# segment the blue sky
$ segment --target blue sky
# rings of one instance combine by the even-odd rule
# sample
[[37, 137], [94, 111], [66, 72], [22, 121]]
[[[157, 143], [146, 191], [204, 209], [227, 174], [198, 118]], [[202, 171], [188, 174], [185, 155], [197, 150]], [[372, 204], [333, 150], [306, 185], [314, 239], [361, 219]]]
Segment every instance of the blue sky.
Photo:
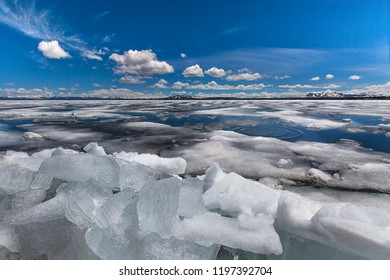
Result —
[[390, 80], [389, 55], [389, 7], [386, 0], [370, 1], [353, 0], [283, 1], [261, 0], [203, 1], [129, 1], [115, 0], [74, 1], [70, 0], [44, 1], [0, 0], [0, 95], [40, 95], [67, 94], [141, 96], [145, 94], [157, 96], [173, 94], [271, 94], [277, 97], [285, 93], [330, 90], [349, 91], [387, 84]]

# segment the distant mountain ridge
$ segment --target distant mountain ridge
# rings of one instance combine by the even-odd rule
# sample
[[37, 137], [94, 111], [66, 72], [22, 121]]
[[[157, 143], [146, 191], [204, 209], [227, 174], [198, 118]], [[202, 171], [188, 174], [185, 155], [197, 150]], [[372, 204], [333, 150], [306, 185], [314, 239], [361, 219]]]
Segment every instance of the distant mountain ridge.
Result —
[[45, 97], [41, 96], [22, 96], [18, 97], [14, 96], [0, 96], [0, 100], [185, 100], [256, 100], [291, 100], [308, 99], [306, 100], [315, 99], [390, 99], [390, 93], [383, 93], [379, 94], [374, 92], [364, 91], [359, 91], [341, 92], [329, 90], [318, 92], [311, 92], [295, 96], [292, 95], [288, 96], [279, 96], [274, 94], [275, 97], [271, 96], [261, 97], [250, 97], [250, 95], [244, 97], [242, 96], [219, 96], [213, 95], [209, 97], [204, 95], [200, 97], [193, 95], [177, 95], [162, 97], [135, 98], [122, 97], [116, 96], [107, 96], [101, 97], [84, 95], [76, 96], [65, 96], [57, 95]]
[[311, 98], [320, 98], [318, 99], [327, 98], [332, 98], [349, 99], [353, 98], [357, 99], [362, 98], [380, 98], [378, 99], [386, 98], [390, 98], [390, 94], [382, 94], [380, 95], [366, 91], [358, 92], [349, 92], [345, 93], [329, 90], [325, 90], [327, 91], [317, 92], [311, 92], [306, 94], [306, 97]]

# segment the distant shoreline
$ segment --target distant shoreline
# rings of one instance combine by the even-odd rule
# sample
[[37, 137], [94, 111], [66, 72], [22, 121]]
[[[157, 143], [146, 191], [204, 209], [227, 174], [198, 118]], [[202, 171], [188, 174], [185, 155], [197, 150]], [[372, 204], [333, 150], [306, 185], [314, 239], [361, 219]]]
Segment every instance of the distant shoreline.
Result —
[[329, 97], [306, 97], [284, 98], [228, 98], [224, 97], [218, 98], [219, 97], [201, 98], [142, 98], [116, 98], [118, 97], [112, 98], [92, 98], [94, 97], [88, 98], [77, 97], [65, 98], [0, 98], [0, 101], [4, 101], [11, 100], [15, 101], [20, 100], [39, 100], [43, 101], [48, 100], [46, 101], [55, 100], [132, 100], [130, 101], [139, 100], [157, 100], [180, 101], [195, 101], [206, 100], [204, 101], [211, 100], [237, 100], [235, 101], [244, 100], [258, 101], [283, 100], [390, 100], [390, 97], [383, 96], [385, 97], [349, 97], [345, 98]]

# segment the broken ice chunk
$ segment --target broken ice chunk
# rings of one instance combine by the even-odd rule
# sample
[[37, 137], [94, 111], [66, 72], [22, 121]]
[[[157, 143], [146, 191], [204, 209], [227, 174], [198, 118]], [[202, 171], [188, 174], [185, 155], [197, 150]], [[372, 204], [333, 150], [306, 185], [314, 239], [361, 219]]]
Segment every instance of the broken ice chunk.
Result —
[[144, 236], [140, 235], [137, 227], [132, 228], [121, 223], [120, 224], [112, 225], [108, 228], [103, 229], [96, 226], [86, 232], [86, 240], [89, 247], [101, 258], [115, 260], [132, 259], [139, 260], [143, 259], [174, 260], [182, 259], [195, 260], [202, 259], [207, 260], [211, 260], [216, 258], [220, 245], [202, 246], [190, 241], [184, 240], [178, 240], [173, 237], [165, 239], [161, 238], [157, 233], [151, 233]]
[[186, 240], [179, 240], [173, 237], [165, 239], [161, 238], [158, 234], [152, 233], [145, 236], [143, 240], [143, 249], [146, 253], [147, 259], [168, 260], [212, 260], [216, 259], [220, 246], [220, 245], [215, 244], [208, 246], [202, 246], [193, 242]]
[[53, 152], [54, 152], [55, 148], [51, 149], [45, 149], [38, 152], [36, 152], [32, 154], [31, 155], [32, 158], [36, 158], [45, 159], [51, 157]]
[[52, 178], [44, 174], [39, 173], [16, 165], [12, 165], [0, 163], [0, 191], [9, 194], [14, 194], [18, 192], [23, 191], [30, 189], [42, 189], [47, 190], [50, 186]]
[[316, 213], [324, 204], [306, 198], [294, 193], [287, 191], [282, 191], [280, 197], [275, 220], [277, 227], [284, 230], [294, 234], [319, 241], [320, 241], [316, 234], [313, 231], [311, 223], [311, 219]]
[[206, 171], [205, 177], [204, 180], [204, 185], [203, 190], [206, 191], [214, 184], [220, 180], [227, 174], [223, 172], [223, 171], [218, 163], [215, 163], [209, 167]]
[[163, 238], [168, 238], [171, 234], [172, 228], [179, 219], [179, 216], [184, 217], [190, 217], [204, 212], [205, 208], [202, 196], [202, 188], [203, 190], [202, 182], [195, 179], [180, 180], [174, 177], [153, 182], [147, 184], [141, 189], [137, 208], [140, 226], [141, 229], [146, 233], [156, 232]]
[[[126, 208], [131, 207], [135, 209], [138, 199], [138, 194], [129, 189], [127, 189], [115, 194], [111, 196], [104, 200], [101, 206], [97, 208], [95, 216], [95, 223], [101, 228], [106, 228], [113, 224], [117, 224], [121, 221], [123, 213], [125, 213]], [[137, 221], [138, 225], [138, 221], [136, 215], [136, 213], [134, 213], [135, 217], [126, 217]]]
[[103, 229], [97, 226], [88, 229], [85, 235], [85, 239], [88, 246], [99, 258], [106, 260], [115, 260], [136, 259], [138, 260], [146, 258], [142, 256], [141, 242], [136, 231], [134, 233], [129, 227], [129, 230], [121, 225], [113, 226]]
[[188, 218], [205, 212], [206, 208], [203, 201], [203, 183], [196, 179], [189, 179], [180, 181], [180, 194], [178, 210], [178, 214], [179, 216]]
[[46, 195], [46, 191], [43, 189], [31, 189], [33, 190], [29, 190], [21, 192], [16, 193], [13, 197], [12, 202], [12, 211], [22, 211], [34, 206], [42, 202], [44, 199]]
[[76, 151], [71, 149], [65, 149], [61, 147], [59, 147], [55, 149], [54, 150], [51, 155], [51, 156], [66, 155], [73, 155], [78, 154], [80, 153]]
[[85, 235], [86, 242], [93, 252], [103, 259], [145, 259], [144, 253], [142, 249], [142, 241], [138, 224], [137, 208], [138, 194], [128, 189], [111, 196], [103, 204], [96, 212], [96, 225], [89, 229]]
[[146, 183], [161, 179], [170, 175], [165, 175], [161, 173], [156, 170], [136, 162], [130, 162], [117, 158], [115, 159], [118, 164], [120, 169], [119, 188], [122, 190], [127, 189], [131, 189], [135, 191], [139, 191]]
[[2, 222], [9, 225], [21, 225], [29, 223], [34, 223], [51, 221], [59, 219], [64, 218], [64, 197], [61, 195], [57, 195], [57, 196], [47, 201], [38, 204], [32, 207], [20, 212], [6, 216]]
[[69, 260], [78, 260], [99, 259], [87, 246], [85, 240], [85, 231], [78, 228], [73, 224], [64, 218], [54, 220], [28, 223], [22, 224], [16, 227], [15, 231], [19, 241], [19, 252], [22, 259], [34, 259]]
[[123, 152], [113, 154], [114, 157], [123, 159], [132, 162], [137, 162], [144, 165], [148, 166], [161, 172], [167, 174], [175, 175], [184, 173], [186, 169], [186, 161], [182, 158], [178, 157], [172, 158], [162, 158], [157, 155], [153, 154], [147, 154], [129, 153]]
[[215, 245], [206, 247], [186, 240], [178, 240], [173, 237], [165, 239], [161, 238], [159, 234], [153, 233], [142, 235], [138, 226], [137, 207], [138, 194], [129, 189], [125, 190], [110, 197], [104, 203], [96, 212], [96, 226], [88, 230], [85, 237], [88, 245], [100, 258], [105, 259], [190, 259], [215, 259], [218, 252], [219, 246]]
[[6, 153], [1, 160], [9, 164], [15, 164], [33, 171], [38, 171], [40, 166], [44, 159], [45, 158], [50, 157], [53, 150], [53, 149], [50, 150], [45, 150], [41, 151], [44, 152], [45, 157], [41, 156], [43, 153], [39, 153], [39, 156], [36, 156], [37, 153], [32, 155], [31, 158], [27, 153], [8, 150], [7, 151]]
[[4, 224], [0, 224], [0, 246], [2, 246], [6, 248], [10, 251], [13, 252], [17, 252], [19, 246], [16, 234], [15, 233], [13, 228]]
[[0, 260], [16, 260], [20, 259], [20, 254], [16, 252], [13, 252], [9, 250], [5, 247], [0, 245]]
[[4, 217], [8, 215], [17, 213], [28, 209], [40, 203], [45, 199], [46, 195], [46, 191], [42, 189], [33, 189], [35, 190], [30, 190], [19, 192], [13, 195], [8, 195], [0, 196], [0, 221]]
[[274, 217], [267, 216], [263, 214], [260, 214], [256, 216], [249, 215], [245, 213], [238, 215], [238, 223], [240, 228], [250, 230], [256, 230], [261, 229], [267, 227], [273, 227], [274, 221]]
[[119, 167], [114, 159], [107, 157], [96, 156], [88, 154], [78, 154], [74, 155], [60, 155], [46, 159], [42, 164], [39, 171], [52, 177], [70, 182], [84, 182], [93, 179], [109, 186], [119, 186]]
[[23, 152], [8, 150], [7, 149], [5, 156], [4, 154], [3, 159], [5, 162], [12, 163], [18, 160], [18, 159], [22, 159], [29, 158], [29, 155], [27, 153]]
[[140, 228], [146, 233], [156, 232], [163, 238], [168, 238], [171, 234], [173, 225], [179, 220], [178, 211], [180, 195], [180, 180], [176, 178], [169, 178], [146, 184], [139, 193], [139, 199], [137, 207]]
[[59, 148], [48, 149], [42, 150], [31, 155], [31, 158], [38, 159], [43, 159], [41, 160], [48, 158], [52, 156], [61, 155], [66, 155], [66, 154], [70, 155], [74, 154], [78, 154], [79, 152], [76, 151], [71, 149], [65, 149], [61, 147], [57, 147]]
[[103, 185], [98, 182], [93, 180], [88, 181], [83, 183], [70, 183], [61, 185], [58, 189], [57, 192], [64, 195], [65, 199], [64, 205], [65, 209], [65, 216], [68, 220], [77, 225], [81, 229], [90, 227], [94, 224], [95, 220], [95, 216], [97, 208], [102, 204], [105, 198], [109, 197], [112, 193], [111, 189]]
[[219, 209], [233, 213], [231, 214], [244, 212], [256, 215], [260, 213], [268, 215], [274, 215], [276, 211], [279, 197], [280, 195], [280, 191], [251, 180], [245, 178], [235, 173], [230, 173], [225, 176], [215, 184], [207, 191], [203, 194], [204, 201], [208, 209]]
[[218, 252], [219, 246], [214, 245], [207, 247], [199, 245], [190, 241], [178, 240], [173, 237], [165, 239], [161, 238], [159, 234], [153, 233], [142, 235], [138, 226], [137, 207], [138, 194], [129, 189], [127, 189], [110, 197], [104, 203], [96, 212], [96, 223], [97, 225], [88, 230], [85, 236], [88, 245], [101, 259], [178, 259], [215, 259]]
[[98, 156], [105, 156], [107, 155], [103, 147], [99, 146], [97, 142], [90, 142], [90, 143], [86, 145], [83, 149], [85, 151], [90, 154]]
[[272, 226], [266, 226], [253, 230], [243, 229], [238, 220], [239, 219], [223, 217], [216, 213], [207, 212], [201, 215], [195, 216], [189, 219], [185, 219], [176, 224], [174, 231], [175, 238], [181, 239], [190, 240], [204, 246], [210, 246], [213, 244], [221, 244], [229, 247], [241, 249], [256, 253], [269, 254], [282, 254], [282, 247], [278, 235]]

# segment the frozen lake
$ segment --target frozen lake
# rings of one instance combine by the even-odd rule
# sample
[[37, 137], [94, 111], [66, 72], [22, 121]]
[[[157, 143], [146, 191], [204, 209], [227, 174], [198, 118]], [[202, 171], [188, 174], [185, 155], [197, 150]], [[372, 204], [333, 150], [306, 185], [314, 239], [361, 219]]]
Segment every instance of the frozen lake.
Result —
[[[161, 101], [154, 100], [140, 101], [109, 100], [98, 101], [76, 101], [2, 101], [0, 105], [0, 127], [2, 134], [1, 148], [5, 150], [12, 145], [24, 150], [33, 150], [38, 147], [48, 147], [52, 145], [87, 144], [92, 138], [110, 151], [136, 149], [140, 151], [152, 150], [158, 152], [172, 146], [171, 140], [185, 143], [205, 138], [209, 132], [218, 130], [233, 131], [250, 136], [265, 136], [294, 142], [299, 141], [309, 141], [327, 143], [338, 143], [344, 139], [353, 140], [362, 146], [377, 151], [390, 152], [390, 144], [386, 136], [390, 136], [390, 122], [389, 101], [314, 101], [306, 100], [284, 101]], [[21, 142], [17, 135], [27, 131], [36, 132], [45, 136], [45, 141], [37, 143]], [[179, 128], [185, 128], [181, 132]]]
[[[1, 258], [124, 259], [199, 259], [222, 258], [260, 259], [271, 258], [298, 259], [390, 259], [390, 252], [390, 147], [390, 101], [376, 100], [320, 101], [316, 100], [222, 101], [110, 100], [38, 101], [0, 101], [0, 150], [2, 154], [0, 180], [0, 254]], [[47, 242], [57, 243], [62, 249], [48, 247], [28, 237], [32, 233], [43, 235]], [[63, 228], [64, 236], [57, 240], [49, 228]], [[70, 237], [74, 243], [67, 244]]]

